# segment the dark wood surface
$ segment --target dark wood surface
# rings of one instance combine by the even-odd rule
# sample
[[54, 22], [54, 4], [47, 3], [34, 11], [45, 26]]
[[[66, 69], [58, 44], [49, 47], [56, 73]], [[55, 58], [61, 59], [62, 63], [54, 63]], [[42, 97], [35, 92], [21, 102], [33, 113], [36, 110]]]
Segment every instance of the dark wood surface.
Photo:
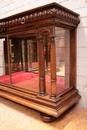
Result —
[[51, 58], [50, 57], [51, 61], [51, 98], [55, 98], [56, 96], [56, 53], [55, 40], [54, 41], [55, 36], [54, 35], [50, 37], [51, 50], [50, 54], [51, 52], [50, 56]]
[[70, 31], [70, 86], [76, 87], [76, 29], [74, 29]]

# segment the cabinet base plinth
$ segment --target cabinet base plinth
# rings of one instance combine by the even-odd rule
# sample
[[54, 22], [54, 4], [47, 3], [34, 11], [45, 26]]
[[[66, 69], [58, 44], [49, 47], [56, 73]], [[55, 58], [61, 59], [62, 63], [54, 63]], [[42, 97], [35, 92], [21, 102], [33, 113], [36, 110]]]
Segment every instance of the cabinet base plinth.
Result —
[[25, 91], [19, 88], [11, 87], [4, 86], [0, 86], [1, 91], [0, 94], [1, 94], [0, 96], [13, 101], [15, 102], [23, 105], [36, 110], [41, 112], [41, 119], [45, 122], [51, 122], [53, 121], [61, 115], [72, 106], [78, 102], [78, 100], [82, 97], [78, 94], [78, 90], [74, 88], [71, 88], [64, 93], [59, 95], [58, 95], [57, 99], [54, 99], [56, 100], [50, 98], [50, 95], [45, 96], [41, 97], [43, 96], [38, 96], [38, 93], [33, 92], [29, 91]]

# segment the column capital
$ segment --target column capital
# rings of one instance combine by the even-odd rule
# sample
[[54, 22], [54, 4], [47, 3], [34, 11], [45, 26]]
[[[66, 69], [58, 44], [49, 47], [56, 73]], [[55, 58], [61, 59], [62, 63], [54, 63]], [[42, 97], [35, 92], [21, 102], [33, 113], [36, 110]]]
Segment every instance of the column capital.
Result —
[[50, 40], [50, 42], [56, 42], [54, 41], [55, 35], [49, 35], [49, 37], [48, 37]]
[[37, 41], [38, 39], [40, 43], [43, 43], [43, 37], [41, 35], [37, 37]]

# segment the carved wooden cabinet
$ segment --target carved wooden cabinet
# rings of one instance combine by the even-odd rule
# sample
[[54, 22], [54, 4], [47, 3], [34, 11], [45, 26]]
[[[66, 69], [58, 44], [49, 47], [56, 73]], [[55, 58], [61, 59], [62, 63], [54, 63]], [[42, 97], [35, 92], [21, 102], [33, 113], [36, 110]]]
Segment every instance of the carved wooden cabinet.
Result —
[[3, 97], [24, 105], [31, 108], [41, 112], [41, 116], [42, 120], [47, 121], [52, 121], [53, 119], [58, 117], [69, 108], [74, 104], [77, 103], [80, 97], [76, 88], [76, 30], [79, 23], [80, 22], [78, 14], [68, 9], [63, 7], [56, 3], [51, 3], [46, 5], [14, 15], [0, 20], [0, 39], [1, 51], [2, 59], [1, 57], [0, 80], [0, 88], [1, 90], [0, 95]]

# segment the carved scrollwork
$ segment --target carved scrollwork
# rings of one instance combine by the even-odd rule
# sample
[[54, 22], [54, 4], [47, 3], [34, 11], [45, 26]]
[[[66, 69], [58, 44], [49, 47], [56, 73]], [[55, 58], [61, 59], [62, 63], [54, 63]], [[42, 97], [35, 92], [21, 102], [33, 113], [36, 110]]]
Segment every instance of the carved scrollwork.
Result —
[[44, 36], [48, 37], [52, 35], [53, 33], [53, 28], [51, 27], [47, 28], [39, 28], [37, 31], [37, 38], [40, 38]]
[[42, 35], [45, 36], [49, 36], [50, 34], [50, 29], [45, 29], [43, 30], [42, 31]]

